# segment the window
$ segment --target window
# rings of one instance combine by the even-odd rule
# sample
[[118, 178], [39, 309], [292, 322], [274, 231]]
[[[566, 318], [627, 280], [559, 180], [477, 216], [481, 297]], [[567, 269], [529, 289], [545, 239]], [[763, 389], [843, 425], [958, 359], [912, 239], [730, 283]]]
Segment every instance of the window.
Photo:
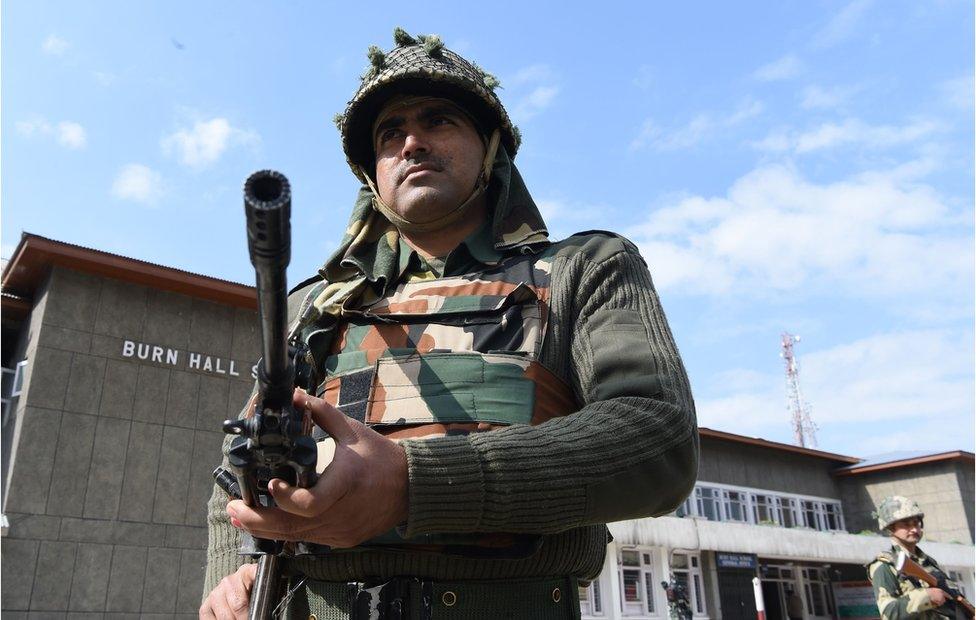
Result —
[[683, 588], [687, 594], [689, 605], [695, 615], [705, 615], [705, 601], [699, 555], [687, 553], [672, 553], [671, 567], [675, 582]]
[[722, 521], [774, 525], [786, 527], [806, 527], [820, 531], [844, 531], [844, 522], [840, 502], [795, 496], [782, 495], [756, 489], [743, 489], [724, 485], [700, 484], [695, 487], [694, 494], [683, 502], [673, 513], [678, 517], [694, 516], [714, 521]]
[[746, 497], [744, 493], [737, 491], [723, 490], [722, 495], [724, 510], [726, 516], [726, 520], [730, 521], [747, 522], [749, 521], [746, 505]]
[[633, 548], [623, 548], [620, 552], [620, 577], [623, 595], [621, 603], [623, 616], [647, 616], [655, 613], [655, 581], [653, 569], [653, 553], [649, 550], [640, 550]]
[[695, 514], [691, 506], [692, 499], [689, 496], [675, 511], [675, 516], [679, 517], [683, 517]]
[[9, 421], [14, 405], [12, 401], [20, 395], [23, 387], [24, 373], [27, 364], [27, 360], [23, 360], [17, 364], [14, 369], [6, 368], [2, 368], [2, 388], [0, 388], [0, 406], [2, 406], [2, 425], [6, 426]]
[[803, 518], [803, 524], [807, 527], [813, 529], [822, 529], [821, 512], [818, 508], [819, 502], [804, 500], [801, 503], [801, 507]]
[[782, 519], [780, 513], [779, 499], [771, 495], [754, 494], [752, 497], [753, 521], [758, 524], [782, 524]]
[[843, 523], [842, 521], [840, 505], [833, 503], [825, 503], [826, 530], [835, 531], [843, 530]]
[[832, 601], [830, 597], [829, 584], [825, 569], [819, 568], [803, 568], [802, 572], [805, 582], [805, 591], [807, 608], [811, 615], [815, 617], [832, 617], [833, 612]]
[[782, 523], [784, 527], [788, 527], [790, 528], [799, 526], [801, 522], [798, 517], [798, 501], [794, 498], [777, 498], [780, 508], [780, 513], [782, 516]]
[[590, 583], [586, 586], [579, 586], [579, 593], [581, 612], [582, 616], [594, 616], [603, 617], [602, 593], [600, 586], [600, 581], [597, 580]]
[[721, 495], [718, 489], [710, 487], [696, 487], [695, 492], [697, 507], [697, 514], [711, 521], [719, 521], [723, 520], [721, 516]]

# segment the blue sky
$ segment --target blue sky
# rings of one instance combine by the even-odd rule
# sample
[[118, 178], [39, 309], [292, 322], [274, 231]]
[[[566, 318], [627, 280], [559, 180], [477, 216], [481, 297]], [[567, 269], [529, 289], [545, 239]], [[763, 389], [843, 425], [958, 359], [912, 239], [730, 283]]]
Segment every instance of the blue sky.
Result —
[[525, 137], [516, 161], [556, 237], [587, 229], [617, 230], [635, 241], [647, 259], [690, 374], [702, 426], [782, 441], [792, 440], [779, 342], [783, 330], [799, 334], [800, 377], [823, 450], [864, 456], [895, 450], [974, 449], [974, 300], [973, 5], [963, 1], [823, 1], [708, 3], [495, 3], [488, 9], [459, 11], [457, 3], [289, 3], [105, 2], [5, 2], [0, 10], [2, 254], [7, 257], [24, 231], [204, 274], [250, 283], [240, 196], [243, 179], [256, 168], [275, 167], [290, 176], [294, 194], [292, 282], [315, 271], [340, 238], [358, 184], [346, 168], [332, 119], [355, 90], [369, 44], [390, 48], [397, 24], [414, 33], [435, 33], [501, 79], [501, 97]]

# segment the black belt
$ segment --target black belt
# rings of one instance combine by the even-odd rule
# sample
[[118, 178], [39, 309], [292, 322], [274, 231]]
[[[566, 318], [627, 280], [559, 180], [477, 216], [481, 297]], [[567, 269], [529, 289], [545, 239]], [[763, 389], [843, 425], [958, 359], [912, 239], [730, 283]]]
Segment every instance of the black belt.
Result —
[[577, 578], [564, 576], [560, 577], [514, 580], [482, 581], [455, 581], [425, 580], [409, 577], [396, 578], [379, 582], [355, 582], [345, 583], [292, 579], [292, 583], [301, 583], [292, 587], [285, 615], [289, 620], [438, 620], [446, 619], [485, 620], [500, 618], [543, 620], [576, 620], [580, 614]]

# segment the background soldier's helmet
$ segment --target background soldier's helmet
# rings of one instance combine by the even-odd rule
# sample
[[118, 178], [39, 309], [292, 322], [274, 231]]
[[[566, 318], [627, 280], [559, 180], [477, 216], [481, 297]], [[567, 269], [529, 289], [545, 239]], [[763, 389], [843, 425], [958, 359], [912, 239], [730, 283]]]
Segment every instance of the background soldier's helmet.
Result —
[[879, 505], [875, 515], [878, 519], [879, 529], [884, 530], [893, 523], [900, 520], [915, 517], [920, 518], [924, 518], [924, 514], [917, 502], [908, 498], [901, 496], [890, 496], [883, 499]]
[[375, 45], [369, 48], [370, 65], [362, 77], [362, 83], [342, 114], [336, 115], [335, 122], [341, 133], [343, 148], [353, 173], [363, 181], [361, 169], [372, 171], [374, 164], [372, 125], [383, 104], [391, 97], [398, 94], [437, 96], [453, 100], [472, 116], [482, 134], [487, 136], [497, 127], [500, 131], [501, 143], [513, 159], [520, 143], [520, 136], [494, 91], [500, 84], [496, 78], [444, 46], [437, 35], [420, 35], [413, 37], [398, 27], [394, 32], [395, 48], [385, 53]]

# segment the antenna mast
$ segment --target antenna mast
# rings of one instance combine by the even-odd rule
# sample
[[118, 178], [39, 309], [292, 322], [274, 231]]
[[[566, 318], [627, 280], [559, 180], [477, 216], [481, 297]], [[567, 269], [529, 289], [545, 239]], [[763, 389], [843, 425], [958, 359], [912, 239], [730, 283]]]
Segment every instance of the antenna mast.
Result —
[[811, 419], [809, 405], [803, 398], [799, 382], [799, 371], [797, 362], [794, 355], [793, 344], [800, 341], [799, 336], [784, 332], [781, 338], [782, 351], [781, 356], [784, 360], [786, 375], [787, 399], [787, 408], [790, 412], [795, 444], [802, 447], [813, 447], [817, 446], [815, 432], [818, 428]]

